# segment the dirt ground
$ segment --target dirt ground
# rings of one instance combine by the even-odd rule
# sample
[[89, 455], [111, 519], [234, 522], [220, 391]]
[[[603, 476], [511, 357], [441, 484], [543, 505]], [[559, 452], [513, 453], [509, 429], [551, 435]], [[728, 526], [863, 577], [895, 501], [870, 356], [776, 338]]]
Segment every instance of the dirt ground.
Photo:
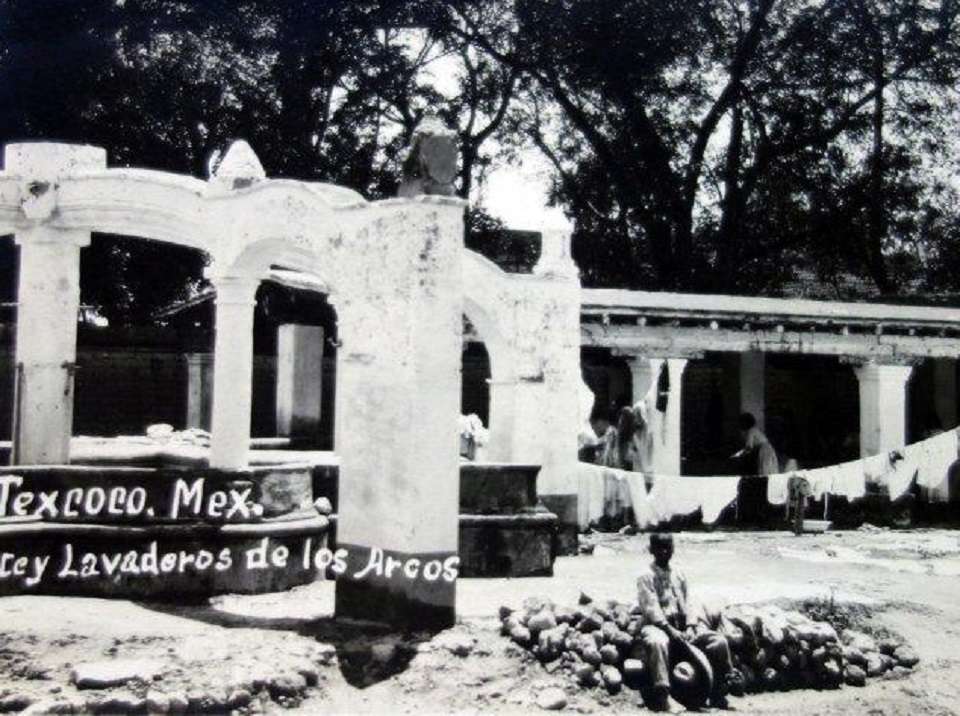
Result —
[[[109, 600], [31, 596], [0, 598], [0, 711], [114, 712], [157, 708], [318, 713], [524, 713], [540, 711], [536, 698], [553, 685], [567, 692], [567, 711], [624, 713], [644, 710], [635, 692], [626, 690], [612, 697], [601, 690], [582, 692], [559, 669], [552, 673], [497, 633], [499, 605], [519, 606], [527, 596], [547, 597], [559, 604], [574, 605], [582, 589], [596, 599], [632, 600], [636, 573], [647, 560], [645, 536], [594, 535], [594, 555], [558, 559], [554, 578], [458, 581], [458, 626], [438, 635], [392, 635], [346, 628], [332, 622], [333, 592], [331, 583], [319, 583], [280, 594], [220, 597], [207, 604], [173, 606]], [[784, 532], [678, 534], [675, 561], [686, 573], [696, 595], [715, 604], [820, 600], [861, 605], [866, 628], [894, 631], [908, 641], [922, 659], [912, 674], [898, 679], [872, 679], [865, 688], [757, 694], [730, 700], [736, 712], [751, 714], [960, 714], [960, 532], [937, 530], [884, 531], [862, 530], [796, 537]], [[132, 659], [150, 661], [156, 674], [115, 688], [78, 690], [70, 681], [75, 665], [107, 659], [120, 666]]]

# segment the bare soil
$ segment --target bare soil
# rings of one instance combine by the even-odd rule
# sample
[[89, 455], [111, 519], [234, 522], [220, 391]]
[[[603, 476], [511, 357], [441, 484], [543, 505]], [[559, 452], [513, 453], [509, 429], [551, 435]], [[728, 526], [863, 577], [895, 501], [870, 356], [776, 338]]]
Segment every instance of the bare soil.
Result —
[[[575, 605], [581, 590], [598, 599], [632, 600], [635, 575], [647, 560], [645, 536], [593, 535], [594, 555], [558, 559], [554, 578], [458, 581], [458, 626], [440, 634], [393, 635], [332, 622], [333, 592], [331, 583], [319, 583], [280, 594], [221, 597], [202, 604], [173, 606], [116, 600], [32, 596], [0, 598], [0, 710], [67, 711], [71, 712], [145, 710], [147, 697], [187, 704], [191, 710], [236, 710], [244, 713], [291, 711], [306, 713], [526, 713], [539, 711], [537, 698], [546, 687], [557, 686], [567, 693], [567, 711], [626, 713], [645, 710], [635, 692], [580, 691], [560, 670], [552, 673], [497, 633], [499, 605], [519, 607], [527, 596], [547, 597], [559, 604]], [[940, 530], [858, 531], [799, 536], [781, 532], [678, 534], [676, 563], [683, 568], [697, 596], [714, 604], [758, 602], [811, 602], [876, 633], [892, 632], [905, 638], [921, 657], [919, 666], [905, 678], [871, 680], [865, 688], [757, 694], [730, 700], [739, 714], [959, 714], [960, 706], [960, 532]], [[160, 663], [158, 678], [107, 689], [77, 690], [70, 680], [74, 665], [106, 659], [121, 664], [130, 659], [148, 659]]]

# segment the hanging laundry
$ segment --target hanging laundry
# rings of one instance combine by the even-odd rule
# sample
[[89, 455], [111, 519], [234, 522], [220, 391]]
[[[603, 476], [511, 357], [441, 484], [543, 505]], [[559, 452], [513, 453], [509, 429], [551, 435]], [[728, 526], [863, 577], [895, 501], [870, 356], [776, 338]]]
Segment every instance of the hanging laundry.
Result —
[[659, 516], [653, 508], [646, 487], [646, 476], [639, 472], [624, 472], [624, 481], [628, 488], [636, 526], [640, 529], [654, 528], [659, 522]]
[[830, 494], [845, 497], [849, 500], [860, 499], [865, 495], [866, 479], [866, 469], [863, 460], [854, 460], [830, 467]]
[[626, 509], [631, 506], [629, 491], [624, 478], [625, 471], [613, 468], [606, 468], [603, 473], [604, 483], [603, 515], [612, 520], [618, 520], [622, 518]]
[[587, 463], [578, 463], [578, 521], [580, 529], [586, 529], [594, 521], [601, 518], [604, 513], [605, 478], [603, 473], [606, 468]]
[[824, 494], [830, 494], [833, 489], [835, 471], [830, 468], [822, 468], [806, 471], [797, 471], [795, 475], [806, 480], [809, 488], [809, 497], [814, 500], [818, 501], [822, 499]]
[[767, 476], [767, 501], [773, 505], [782, 505], [786, 503], [788, 495], [787, 482], [791, 474], [780, 473]]
[[713, 476], [711, 477], [685, 477], [680, 479], [691, 484], [691, 488], [697, 491], [702, 512], [702, 521], [706, 524], [712, 524], [716, 522], [723, 510], [737, 499], [738, 492], [739, 476]]
[[945, 499], [947, 478], [950, 468], [957, 459], [958, 436], [956, 430], [951, 430], [932, 437], [919, 443], [908, 446], [904, 449], [905, 456], [914, 460], [917, 464], [918, 469], [917, 478], [918, 484], [928, 490], [931, 497], [935, 499]]
[[883, 478], [887, 486], [890, 499], [895, 500], [904, 495], [909, 489], [918, 472], [918, 464], [912, 454], [902, 450], [894, 450], [887, 454], [888, 465]]

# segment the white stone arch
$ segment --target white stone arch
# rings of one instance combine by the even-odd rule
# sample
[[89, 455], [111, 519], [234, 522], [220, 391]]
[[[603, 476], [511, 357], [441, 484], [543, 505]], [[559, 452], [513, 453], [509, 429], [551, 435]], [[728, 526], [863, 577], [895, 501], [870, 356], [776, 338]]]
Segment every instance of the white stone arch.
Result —
[[103, 148], [56, 144], [7, 145], [0, 177], [0, 233], [13, 233], [21, 247], [17, 358], [25, 367], [30, 420], [20, 425], [32, 452], [17, 456], [18, 463], [59, 464], [68, 461], [72, 400], [65, 399], [63, 376], [74, 359], [80, 248], [88, 243], [90, 231], [105, 231], [201, 248], [212, 256], [208, 274], [216, 289], [215, 390], [211, 467], [244, 471], [249, 440], [253, 307], [256, 288], [271, 265], [282, 264], [314, 273], [329, 285], [338, 315], [339, 350], [338, 453], [340, 457], [338, 544], [347, 550], [347, 571], [337, 583], [337, 615], [400, 622], [425, 619], [452, 624], [454, 589], [452, 582], [412, 581], [400, 573], [359, 578], [374, 551], [421, 561], [455, 559], [458, 540], [457, 417], [459, 407], [463, 304], [461, 271], [464, 203], [457, 199], [427, 196], [367, 203], [350, 190], [303, 182], [267, 179], [257, 158], [244, 142], [234, 143], [208, 182], [153, 172], [108, 169]]
[[476, 294], [464, 293], [464, 314], [474, 326], [486, 349], [490, 366], [488, 425], [490, 436], [489, 444], [483, 453], [487, 459], [494, 462], [506, 462], [512, 460], [515, 406], [513, 390], [517, 380], [515, 352], [509, 336], [505, 335], [494, 315], [478, 302]]

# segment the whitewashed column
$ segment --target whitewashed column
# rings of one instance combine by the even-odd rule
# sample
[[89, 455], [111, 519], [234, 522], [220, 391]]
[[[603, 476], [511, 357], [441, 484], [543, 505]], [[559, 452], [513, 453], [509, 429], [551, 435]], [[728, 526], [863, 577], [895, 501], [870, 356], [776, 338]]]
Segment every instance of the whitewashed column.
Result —
[[958, 419], [957, 404], [957, 360], [953, 358], [936, 358], [934, 362], [934, 404], [936, 412], [944, 429], [951, 429], [957, 426]]
[[80, 249], [91, 241], [89, 231], [55, 229], [49, 223], [56, 215], [58, 187], [63, 177], [77, 171], [93, 171], [106, 168], [106, 153], [102, 148], [50, 143], [9, 144], [4, 150], [4, 167], [7, 174], [20, 177], [21, 206], [23, 227], [14, 234], [19, 250], [18, 306], [16, 335], [17, 397], [14, 409], [14, 434], [13, 461], [18, 464], [55, 464], [68, 462], [73, 410], [73, 381], [80, 293], [79, 277]]
[[517, 408], [517, 381], [513, 379], [492, 379], [488, 382], [490, 407], [489, 412], [489, 444], [484, 449], [485, 460], [491, 462], [511, 462], [514, 458], [514, 451], [515, 415]]
[[906, 442], [906, 387], [912, 371], [912, 365], [884, 365], [870, 361], [854, 369], [859, 383], [860, 409], [860, 436], [861, 456], [865, 457], [903, 446]]
[[214, 384], [212, 418], [210, 466], [218, 468], [239, 468], [247, 465], [250, 438], [253, 358], [253, 331], [255, 295], [259, 282], [258, 278], [226, 276], [213, 279], [216, 295], [216, 312], [214, 366]]
[[755, 418], [757, 426], [762, 430], [765, 423], [765, 373], [766, 365], [765, 354], [761, 352], [752, 351], [739, 354], [740, 360], [739, 380], [740, 402], [740, 413], [750, 413]]
[[16, 341], [17, 383], [14, 438], [14, 463], [19, 464], [64, 464], [68, 462], [73, 413], [73, 369], [75, 361], [79, 302], [79, 271], [80, 249], [89, 243], [90, 233], [74, 231], [62, 232], [41, 226], [15, 236], [20, 248], [20, 263]]
[[633, 405], [652, 397], [648, 407], [653, 408], [655, 403], [657, 384], [664, 361], [663, 359], [654, 359], [638, 356], [628, 360], [627, 363], [631, 373], [632, 391], [632, 401]]
[[207, 353], [192, 353], [186, 355], [187, 371], [187, 403], [186, 428], [210, 429], [210, 403], [212, 367], [213, 356]]
[[320, 436], [323, 346], [323, 328], [319, 326], [285, 324], [278, 327], [277, 346], [277, 375], [276, 408], [277, 435], [318, 440]]
[[[388, 277], [401, 291], [379, 291], [362, 281], [381, 282], [376, 270], [358, 271], [361, 291], [358, 300], [337, 304], [341, 337], [338, 403], [347, 403], [339, 418], [337, 451], [341, 458], [337, 542], [348, 554], [346, 571], [336, 580], [336, 618], [373, 620], [422, 629], [454, 623], [456, 582], [440, 575], [440, 565], [455, 566], [459, 534], [459, 437], [457, 421], [461, 392], [462, 302], [461, 270], [463, 205], [453, 203], [408, 205], [408, 219], [385, 225], [384, 243], [416, 247], [405, 264]], [[416, 572], [390, 566], [378, 573], [367, 567], [380, 556], [416, 567]], [[366, 258], [376, 267], [372, 253]]]

